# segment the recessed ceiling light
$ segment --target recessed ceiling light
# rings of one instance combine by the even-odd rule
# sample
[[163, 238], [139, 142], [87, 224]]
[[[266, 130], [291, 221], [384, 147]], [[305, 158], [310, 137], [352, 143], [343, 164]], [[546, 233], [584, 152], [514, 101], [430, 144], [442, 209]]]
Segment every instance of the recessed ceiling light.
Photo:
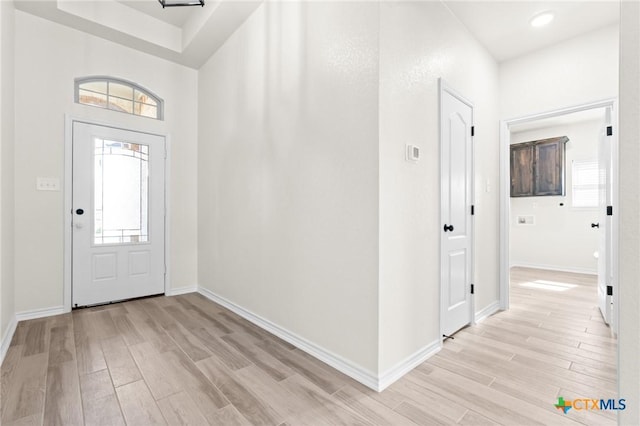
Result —
[[545, 11], [547, 12], [543, 12], [536, 15], [531, 19], [530, 23], [532, 27], [541, 27], [546, 25], [550, 23], [554, 18], [554, 14], [549, 11]]

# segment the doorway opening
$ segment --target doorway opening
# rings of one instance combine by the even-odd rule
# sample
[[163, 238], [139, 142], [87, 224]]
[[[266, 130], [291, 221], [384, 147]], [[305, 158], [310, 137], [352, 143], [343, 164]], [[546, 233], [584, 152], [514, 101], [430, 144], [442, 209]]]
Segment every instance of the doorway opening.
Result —
[[[610, 325], [613, 335], [617, 333], [616, 285], [617, 281], [617, 216], [614, 212], [617, 201], [617, 142], [616, 101], [612, 99], [513, 119], [501, 122], [501, 185], [500, 226], [501, 230], [500, 261], [500, 301], [502, 309], [509, 309], [510, 267], [517, 266], [597, 275], [598, 304], [604, 320]], [[563, 146], [562, 164], [569, 166], [560, 172], [562, 188], [561, 195], [546, 197], [538, 196], [514, 197], [511, 169], [512, 143], [524, 142], [530, 139], [542, 141], [553, 136], [564, 137], [563, 132], [573, 132], [576, 140], [571, 142], [565, 159]], [[537, 221], [546, 227], [536, 225]], [[572, 174], [566, 179], [566, 173]]]
[[[510, 311], [508, 317], [513, 327], [532, 334], [528, 339], [535, 342], [539, 333], [540, 343], [555, 339], [549, 351], [559, 351], [561, 359], [576, 358], [569, 368], [591, 376], [596, 375], [606, 382], [617, 382], [617, 330], [618, 320], [617, 297], [618, 259], [617, 248], [618, 224], [617, 215], [618, 185], [617, 107], [616, 99], [612, 99], [533, 115], [501, 122], [500, 273], [500, 308]], [[533, 162], [545, 160], [544, 153], [534, 152], [542, 146], [548, 147], [550, 139], [561, 142], [560, 173], [556, 195], [538, 196], [536, 186], [552, 185], [548, 181], [540, 183], [535, 181], [547, 172], [535, 163], [524, 174], [531, 173], [532, 188], [521, 185], [512, 167], [525, 156], [517, 150], [531, 149]], [[599, 363], [603, 366], [600, 370], [590, 370], [590, 363]], [[550, 329], [559, 333], [553, 336], [546, 334]]]
[[65, 292], [64, 296], [65, 312], [74, 307], [89, 306], [165, 293], [166, 279], [166, 240], [168, 235], [165, 210], [166, 198], [166, 140], [165, 136], [84, 121], [67, 119], [65, 191]]

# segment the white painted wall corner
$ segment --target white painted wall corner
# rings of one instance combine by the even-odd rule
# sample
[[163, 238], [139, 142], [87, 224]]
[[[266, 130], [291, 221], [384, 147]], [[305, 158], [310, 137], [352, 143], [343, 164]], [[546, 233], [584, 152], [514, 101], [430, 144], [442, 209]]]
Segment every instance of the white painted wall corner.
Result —
[[198, 292], [212, 301], [217, 303], [256, 325], [293, 345], [314, 357], [375, 391], [380, 392], [440, 350], [441, 346], [440, 340], [435, 341], [414, 353], [381, 375], [377, 375], [373, 372], [355, 364], [336, 354], [272, 322], [253, 313], [205, 288], [199, 287]]
[[197, 284], [192, 286], [186, 286], [169, 289], [166, 293], [166, 296], [175, 296], [189, 293], [198, 292], [198, 288]]
[[475, 313], [475, 324], [479, 323], [483, 321], [500, 310], [500, 301], [495, 301], [483, 309]]
[[378, 379], [378, 385], [377, 390], [379, 393], [419, 365], [441, 350], [442, 346], [442, 341], [438, 339], [420, 349], [413, 354], [403, 360], [380, 375]]
[[46, 308], [17, 312], [15, 316], [17, 321], [17, 322], [34, 319], [52, 316], [62, 314], [66, 312], [64, 306], [55, 306], [53, 307]]
[[6, 330], [4, 334], [0, 343], [0, 365], [1, 365], [5, 357], [11, 343], [12, 339], [17, 327], [17, 320], [15, 315]]

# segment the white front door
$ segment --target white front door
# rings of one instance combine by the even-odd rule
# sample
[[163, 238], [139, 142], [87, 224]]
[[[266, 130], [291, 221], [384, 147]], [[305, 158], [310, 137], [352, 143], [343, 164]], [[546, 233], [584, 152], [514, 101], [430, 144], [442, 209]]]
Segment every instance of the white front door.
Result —
[[440, 110], [441, 154], [441, 222], [440, 226], [441, 240], [441, 328], [444, 335], [451, 335], [472, 321], [472, 307], [471, 290], [473, 270], [473, 222], [472, 217], [473, 183], [473, 147], [472, 142], [473, 108], [471, 104], [441, 82]]
[[612, 318], [612, 305], [613, 279], [612, 257], [613, 225], [612, 216], [608, 214], [609, 206], [613, 206], [612, 199], [613, 188], [612, 183], [612, 158], [613, 136], [611, 108], [607, 107], [605, 114], [605, 122], [600, 137], [598, 148], [599, 190], [598, 224], [599, 228], [598, 259], [598, 304], [604, 320], [607, 324], [611, 324]]
[[160, 136], [73, 121], [72, 159], [73, 163], [72, 192], [72, 303], [74, 307], [97, 304], [143, 296], [164, 293], [165, 260], [164, 255], [164, 217], [165, 195], [164, 180], [165, 139]]

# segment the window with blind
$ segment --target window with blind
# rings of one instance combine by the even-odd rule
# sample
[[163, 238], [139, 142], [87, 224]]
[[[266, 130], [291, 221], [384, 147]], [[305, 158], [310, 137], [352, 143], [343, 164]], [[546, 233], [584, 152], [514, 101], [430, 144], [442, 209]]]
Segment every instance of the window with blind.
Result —
[[599, 206], [599, 173], [598, 162], [594, 160], [574, 160], [572, 163], [572, 207], [585, 208], [594, 208]]

